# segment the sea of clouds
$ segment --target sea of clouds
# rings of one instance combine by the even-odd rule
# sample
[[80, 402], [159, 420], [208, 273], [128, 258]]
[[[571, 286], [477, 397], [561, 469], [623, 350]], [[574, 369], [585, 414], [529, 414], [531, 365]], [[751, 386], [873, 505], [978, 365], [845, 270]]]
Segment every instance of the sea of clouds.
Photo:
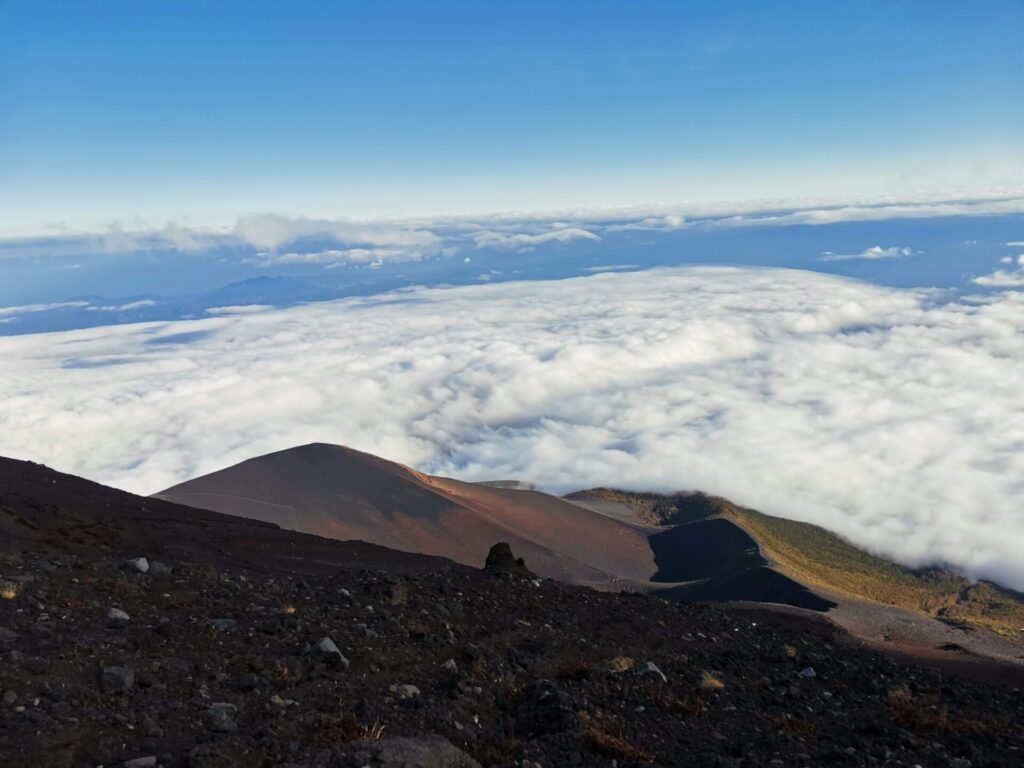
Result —
[[700, 489], [770, 513], [821, 524], [860, 544], [913, 565], [941, 561], [1024, 590], [1024, 292], [1009, 291], [953, 301], [934, 291], [891, 289], [822, 274], [789, 270], [693, 267], [602, 274], [566, 280], [423, 289], [274, 310], [223, 314], [203, 320], [118, 326], [0, 339], [0, 451], [144, 494], [266, 452], [314, 441], [341, 443], [430, 471], [470, 480], [519, 478], [558, 492], [601, 484], [655, 490]]

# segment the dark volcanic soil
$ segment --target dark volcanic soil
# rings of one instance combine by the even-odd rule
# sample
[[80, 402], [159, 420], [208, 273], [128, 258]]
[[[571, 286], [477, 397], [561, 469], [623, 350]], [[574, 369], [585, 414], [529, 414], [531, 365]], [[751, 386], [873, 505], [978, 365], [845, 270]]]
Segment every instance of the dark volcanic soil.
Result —
[[[666, 602], [653, 597], [602, 593], [537, 579], [522, 570], [485, 572], [354, 543], [325, 541], [216, 516], [201, 517], [208, 535], [174, 539], [195, 527], [173, 504], [147, 512], [145, 535], [135, 520], [141, 499], [13, 461], [1, 479], [22, 486], [0, 485], [0, 511], [37, 532], [0, 563], [0, 766], [179, 766], [524, 766], [816, 766], [1018, 766], [1024, 763], [1024, 697], [1014, 683], [984, 685], [940, 671], [907, 665], [852, 645], [825, 621]], [[71, 546], [66, 533], [47, 533], [40, 520], [54, 517], [94, 526], [100, 513], [117, 534]], [[48, 496], [33, 513], [29, 480], [81, 490]], [[128, 557], [148, 557], [148, 573], [124, 567]], [[246, 544], [243, 557], [235, 554], [235, 537]]]

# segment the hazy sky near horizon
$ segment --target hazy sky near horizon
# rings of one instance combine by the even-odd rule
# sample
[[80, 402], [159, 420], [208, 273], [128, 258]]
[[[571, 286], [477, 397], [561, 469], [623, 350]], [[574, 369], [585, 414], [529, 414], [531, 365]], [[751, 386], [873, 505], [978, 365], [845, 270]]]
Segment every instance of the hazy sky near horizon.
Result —
[[949, 4], [914, 2], [801, 3], [547, 2], [486, 3], [148, 2], [45, 3], [5, 0], [0, 13], [0, 237], [101, 230], [113, 223], [225, 225], [255, 211], [319, 217], [388, 216], [824, 195], [895, 194], [1019, 186], [1024, 175], [1024, 77], [1019, 59], [1024, 7], [1018, 0]]

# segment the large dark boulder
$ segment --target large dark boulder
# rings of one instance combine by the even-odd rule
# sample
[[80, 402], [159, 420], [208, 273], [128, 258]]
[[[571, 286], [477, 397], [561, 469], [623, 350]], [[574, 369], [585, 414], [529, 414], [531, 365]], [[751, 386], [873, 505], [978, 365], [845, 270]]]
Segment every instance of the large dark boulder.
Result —
[[484, 571], [499, 573], [515, 573], [525, 575], [533, 575], [526, 566], [523, 558], [515, 558], [510, 545], [504, 541], [492, 546], [487, 556], [484, 567]]

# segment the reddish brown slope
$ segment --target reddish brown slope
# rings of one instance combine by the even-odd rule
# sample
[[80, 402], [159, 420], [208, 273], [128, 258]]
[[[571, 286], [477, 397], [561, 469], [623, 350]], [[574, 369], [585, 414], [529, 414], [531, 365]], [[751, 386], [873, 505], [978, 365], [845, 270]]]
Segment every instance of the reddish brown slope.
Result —
[[488, 487], [427, 476], [398, 464], [340, 446], [311, 444], [248, 460], [232, 467], [177, 485], [158, 494], [159, 498], [216, 511], [274, 522], [284, 527], [339, 539], [359, 539], [402, 550], [438, 555], [471, 565], [480, 565], [494, 541], [509, 541], [539, 575], [583, 583], [616, 583], [623, 578], [645, 580], [657, 570], [644, 531], [545, 494]]

